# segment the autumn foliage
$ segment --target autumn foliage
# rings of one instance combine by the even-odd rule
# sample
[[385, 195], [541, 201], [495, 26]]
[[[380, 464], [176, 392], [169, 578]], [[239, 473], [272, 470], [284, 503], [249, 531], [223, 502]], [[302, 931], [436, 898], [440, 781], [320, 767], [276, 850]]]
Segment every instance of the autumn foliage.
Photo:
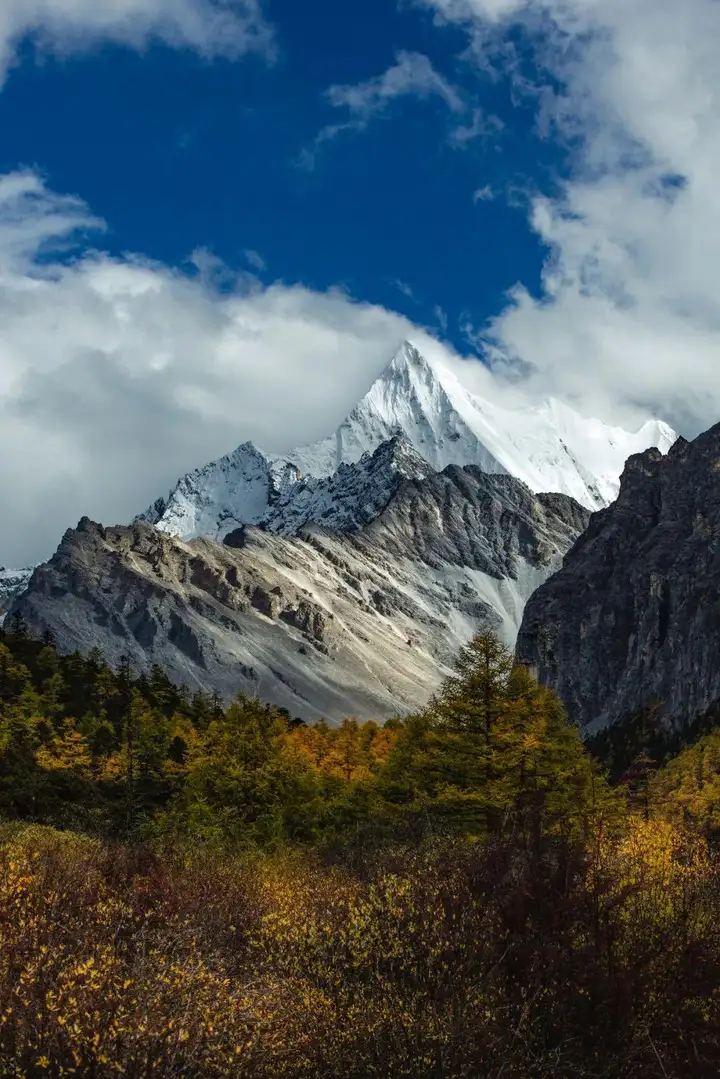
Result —
[[254, 700], [239, 699], [230, 708], [172, 687], [157, 669], [144, 679], [107, 669], [100, 657], [58, 657], [52, 645], [13, 631], [0, 640], [0, 896], [0, 1075], [159, 1076], [349, 1079], [542, 1079], [546, 1076], [700, 1079], [720, 1072], [720, 873], [714, 852], [720, 760], [714, 734], [645, 778], [641, 799], [609, 784], [565, 718], [557, 700], [529, 677], [491, 636], [477, 637], [458, 658], [457, 669], [423, 713], [382, 726], [348, 721], [338, 728], [304, 726]]

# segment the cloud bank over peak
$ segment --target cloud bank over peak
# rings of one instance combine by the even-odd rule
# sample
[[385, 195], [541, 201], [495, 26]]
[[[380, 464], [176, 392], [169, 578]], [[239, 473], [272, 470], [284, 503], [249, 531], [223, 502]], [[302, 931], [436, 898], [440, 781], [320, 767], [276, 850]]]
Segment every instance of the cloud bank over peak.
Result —
[[250, 439], [268, 450], [282, 451], [328, 434], [362, 395], [408, 335], [432, 355], [446, 355], [442, 346], [404, 318], [381, 307], [358, 303], [340, 290], [317, 293], [299, 286], [276, 284], [266, 287], [245, 269], [233, 274], [208, 252], [196, 254], [194, 276], [137, 256], [113, 257], [99, 249], [102, 225], [80, 200], [52, 193], [34, 173], [19, 172], [0, 177], [0, 506], [13, 508], [0, 515], [0, 565], [19, 565], [49, 556], [65, 529], [85, 514], [108, 523], [127, 520], [172, 485], [180, 475]]
[[567, 149], [567, 170], [558, 191], [533, 200], [530, 224], [548, 251], [541, 297], [535, 297], [519, 285], [485, 337], [496, 363], [528, 370], [538, 387], [613, 407], [632, 402], [664, 415], [691, 433], [720, 419], [720, 298], [715, 281], [720, 255], [720, 185], [720, 75], [715, 46], [720, 37], [720, 6], [713, 0], [631, 0], [444, 0], [418, 0], [419, 5], [435, 11], [438, 26], [452, 21], [467, 30], [477, 62], [484, 68], [493, 61], [510, 77], [519, 66], [508, 62], [519, 25], [535, 51], [536, 70], [530, 85], [525, 74], [517, 87], [538, 109], [539, 128]]
[[24, 41], [31, 40], [39, 50], [56, 55], [83, 52], [104, 43], [112, 42], [138, 49], [153, 41], [161, 41], [172, 47], [195, 49], [203, 55], [236, 57], [251, 51], [273, 55], [273, 33], [263, 14], [261, 0], [2, 0], [0, 7], [0, 85], [15, 61], [18, 49]]

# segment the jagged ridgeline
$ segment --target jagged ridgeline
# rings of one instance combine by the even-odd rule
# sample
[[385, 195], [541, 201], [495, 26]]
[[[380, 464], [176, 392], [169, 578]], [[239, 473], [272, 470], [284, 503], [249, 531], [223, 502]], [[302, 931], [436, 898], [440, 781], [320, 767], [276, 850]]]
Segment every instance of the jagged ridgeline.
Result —
[[[451, 467], [436, 475], [418, 458], [419, 478], [408, 477], [408, 448], [397, 442], [379, 447], [374, 456], [323, 482], [328, 492], [361, 490], [360, 508], [368, 520], [362, 526], [340, 498], [333, 503], [333, 514], [345, 527], [331, 530], [322, 524], [326, 502], [322, 483], [287, 511], [286, 519], [303, 522], [297, 535], [276, 534], [270, 527], [249, 527], [228, 537], [231, 546], [207, 538], [184, 542], [146, 524], [106, 529], [87, 520], [67, 533], [52, 560], [38, 569], [14, 608], [37, 635], [50, 628], [63, 651], [100, 649], [114, 665], [126, 653], [138, 671], [156, 663], [190, 689], [217, 690], [228, 701], [239, 689], [279, 705], [307, 721], [339, 721], [348, 715], [379, 720], [423, 706], [446, 674], [460, 646], [478, 629], [495, 629], [508, 643], [514, 638], [527, 597], [555, 568], [586, 522], [589, 513], [565, 495], [536, 496], [510, 476], [488, 476], [475, 467]], [[365, 488], [370, 474], [377, 501], [370, 512]], [[321, 510], [319, 523], [307, 516], [315, 503]], [[394, 468], [399, 453], [404, 471]]]
[[677, 436], [664, 422], [650, 421], [634, 433], [583, 417], [557, 400], [549, 399], [533, 407], [514, 408], [502, 400], [490, 400], [471, 393], [446, 366], [429, 362], [410, 342], [405, 344], [358, 404], [332, 435], [310, 446], [300, 447], [283, 456], [265, 453], [246, 442], [233, 453], [182, 477], [167, 497], [159, 499], [140, 517], [185, 540], [199, 536], [222, 538], [240, 523], [256, 523], [302, 479], [312, 485], [313, 479], [328, 478], [344, 464], [353, 464], [401, 432], [420, 457], [438, 473], [449, 465], [475, 465], [487, 473], [511, 475], [525, 483], [533, 492], [559, 492], [570, 496], [590, 510], [601, 508], [616, 498], [621, 471], [628, 456], [654, 446], [665, 452]]
[[675, 436], [665, 425], [650, 422], [634, 435], [582, 417], [555, 401], [516, 411], [471, 394], [448, 369], [428, 362], [413, 346], [406, 344], [333, 436], [280, 458], [249, 444], [185, 477], [130, 527], [105, 529], [86, 520], [64, 538], [54, 558], [35, 573], [15, 606], [37, 633], [51, 628], [62, 650], [102, 648], [112, 663], [127, 652], [139, 670], [160, 662], [175, 680], [231, 698], [238, 689], [257, 694], [308, 720], [390, 716], [422, 706], [447, 672], [458, 649], [478, 630], [491, 629], [512, 645], [529, 595], [558, 567], [594, 510], [614, 497], [624, 456], [652, 444], [667, 448]]

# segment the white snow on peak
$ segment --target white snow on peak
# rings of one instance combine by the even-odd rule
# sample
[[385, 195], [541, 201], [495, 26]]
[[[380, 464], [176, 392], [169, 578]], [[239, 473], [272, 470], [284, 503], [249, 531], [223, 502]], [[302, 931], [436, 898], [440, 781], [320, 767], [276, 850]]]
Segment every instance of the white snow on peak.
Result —
[[553, 491], [573, 496], [580, 503], [592, 509], [602, 508], [617, 497], [620, 477], [627, 457], [655, 445], [665, 453], [678, 436], [666, 424], [652, 419], [635, 433], [584, 417], [564, 403], [552, 398], [533, 406], [511, 408], [471, 393], [451, 369], [428, 360], [408, 341], [333, 436], [314, 445], [293, 451], [290, 457], [309, 475], [329, 475], [341, 462], [354, 462], [400, 428], [419, 453], [439, 472], [450, 464], [475, 464], [487, 472], [513, 475], [537, 493]]
[[488, 471], [503, 471], [493, 457], [465, 427], [448, 390], [450, 384], [457, 383], [456, 398], [463, 392], [453, 373], [430, 364], [412, 344], [406, 342], [365, 396], [332, 435], [315, 444], [294, 450], [289, 456], [309, 475], [331, 475], [343, 463], [353, 463], [401, 430], [416, 449], [435, 470], [440, 471], [449, 464], [476, 464]]
[[33, 572], [32, 568], [14, 570], [0, 567], [0, 625], [2, 625], [6, 613], [13, 601], [26, 590]]
[[[560, 492], [571, 496], [590, 509], [602, 508], [616, 498], [626, 458], [654, 446], [666, 453], [678, 436], [664, 423], [651, 419], [635, 433], [584, 417], [562, 402], [550, 398], [535, 405], [515, 408], [472, 394], [449, 368], [425, 358], [414, 345], [407, 341], [333, 435], [283, 455], [264, 454], [248, 442], [235, 452], [181, 479], [166, 500], [159, 500], [142, 518], [185, 540], [203, 535], [221, 539], [241, 523], [255, 524], [263, 520], [280, 500], [286, 521], [295, 520], [288, 504], [297, 496], [297, 519], [303, 518], [313, 502], [312, 519], [316, 519], [318, 499], [329, 498], [328, 489], [310, 482], [333, 476], [344, 465], [356, 463], [400, 432], [434, 470], [440, 471], [451, 464], [476, 465], [488, 473], [509, 474], [523, 481], [533, 492]], [[343, 478], [338, 474], [332, 501], [337, 504]], [[356, 512], [345, 507], [351, 519]]]
[[181, 478], [166, 500], [161, 500], [139, 517], [163, 531], [186, 539], [202, 536], [222, 538], [242, 524], [256, 524], [265, 516], [272, 497], [297, 484], [301, 478], [298, 468], [284, 460], [268, 458], [250, 442], [246, 442], [230, 454]]

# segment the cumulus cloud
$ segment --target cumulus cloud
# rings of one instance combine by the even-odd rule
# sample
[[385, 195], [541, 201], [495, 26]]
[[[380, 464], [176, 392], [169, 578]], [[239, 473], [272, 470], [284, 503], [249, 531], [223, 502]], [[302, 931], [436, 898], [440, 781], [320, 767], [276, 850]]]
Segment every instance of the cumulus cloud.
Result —
[[31, 39], [41, 51], [62, 55], [84, 51], [109, 40], [138, 49], [153, 40], [159, 40], [174, 47], [190, 47], [207, 56], [223, 55], [233, 57], [252, 51], [271, 53], [273, 46], [272, 31], [263, 16], [260, 0], [2, 0], [0, 7], [0, 85], [15, 60], [18, 47], [24, 40]]
[[99, 249], [102, 225], [79, 200], [54, 194], [31, 172], [0, 176], [0, 507], [0, 565], [24, 564], [50, 555], [64, 530], [85, 514], [107, 523], [125, 522], [168, 489], [180, 474], [251, 439], [265, 449], [280, 451], [327, 434], [337, 425], [409, 335], [437, 358], [446, 354], [442, 346], [398, 314], [356, 301], [338, 290], [322, 293], [277, 284], [267, 287], [246, 271], [233, 275], [208, 252], [195, 252], [192, 276], [139, 257], [113, 258]]
[[720, 6], [713, 0], [533, 0], [532, 6], [519, 0], [417, 0], [435, 11], [439, 23], [453, 21], [467, 28], [482, 65], [492, 56], [507, 58], [511, 31], [520, 23], [535, 44], [539, 75], [533, 85], [518, 87], [538, 109], [539, 129], [570, 149], [570, 177], [557, 196], [533, 199], [530, 224], [549, 252], [540, 299], [518, 284], [506, 309], [493, 320], [485, 340], [496, 365], [524, 372], [539, 390], [572, 395], [591, 409], [616, 414], [618, 409], [638, 405], [664, 415], [691, 434], [720, 419], [720, 297], [715, 280], [720, 257], [720, 73], [715, 46], [720, 37]]

